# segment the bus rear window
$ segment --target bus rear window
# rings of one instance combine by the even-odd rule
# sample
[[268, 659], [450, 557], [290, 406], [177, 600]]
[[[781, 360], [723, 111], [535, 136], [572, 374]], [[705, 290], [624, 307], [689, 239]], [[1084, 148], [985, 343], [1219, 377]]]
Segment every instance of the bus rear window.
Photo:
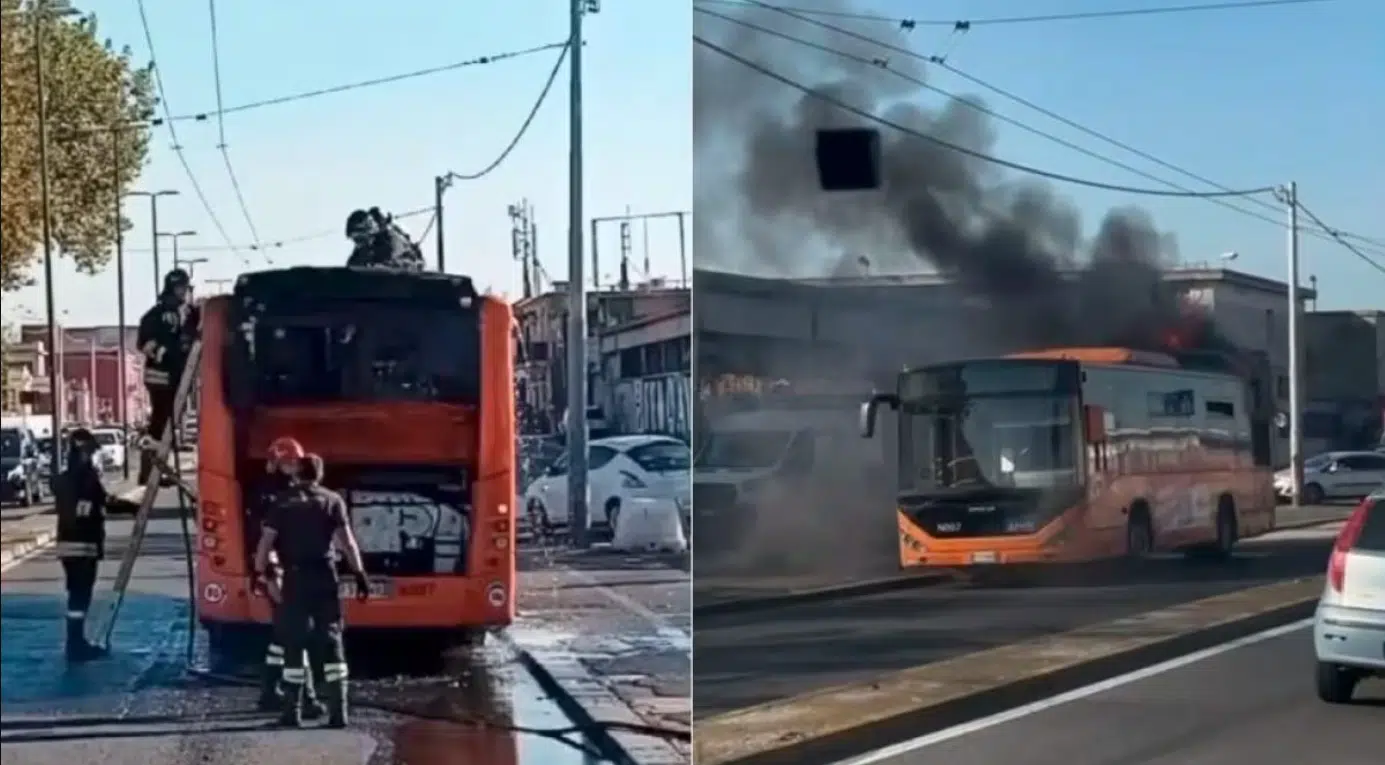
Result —
[[475, 404], [479, 398], [481, 356], [479, 314], [473, 311], [424, 308], [375, 303], [358, 305], [347, 311], [336, 305], [331, 311], [256, 316], [251, 332], [244, 332], [237, 340], [245, 351], [237, 355], [244, 367], [236, 378], [251, 389], [253, 403], [270, 406], [333, 401], [434, 401]]

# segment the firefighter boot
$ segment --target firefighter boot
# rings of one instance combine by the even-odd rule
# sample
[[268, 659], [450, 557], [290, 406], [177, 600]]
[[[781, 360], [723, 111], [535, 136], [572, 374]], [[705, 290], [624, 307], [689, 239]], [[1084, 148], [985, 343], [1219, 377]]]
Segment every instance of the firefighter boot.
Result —
[[83, 619], [69, 617], [67, 621], [66, 650], [66, 657], [69, 662], [85, 662], [105, 657], [108, 653], [107, 649], [93, 645], [86, 640]]
[[282, 689], [282, 709], [278, 722], [279, 726], [295, 728], [301, 727], [303, 723], [303, 714], [302, 705], [303, 685], [299, 683], [285, 682]]
[[308, 677], [308, 681], [304, 687], [304, 697], [303, 716], [305, 720], [319, 720], [326, 714], [327, 710], [324, 704], [318, 699], [318, 690], [327, 687], [322, 675], [321, 666], [317, 664], [312, 664], [306, 651], [305, 654], [305, 666], [312, 666]]
[[327, 726], [331, 728], [341, 729], [347, 727], [349, 720], [346, 680], [338, 680], [325, 683], [322, 692], [326, 702], [328, 718]]
[[283, 705], [283, 698], [279, 686], [282, 672], [278, 666], [265, 665], [261, 681], [260, 694], [257, 706], [261, 712], [270, 712], [281, 709]]

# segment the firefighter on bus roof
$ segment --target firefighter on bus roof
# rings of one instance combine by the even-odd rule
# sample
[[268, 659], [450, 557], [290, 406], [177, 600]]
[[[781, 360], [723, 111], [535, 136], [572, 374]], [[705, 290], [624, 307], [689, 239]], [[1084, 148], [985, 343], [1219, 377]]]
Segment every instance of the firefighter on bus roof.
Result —
[[278, 495], [265, 521], [255, 557], [255, 573], [260, 582], [267, 582], [270, 551], [277, 553], [283, 572], [281, 615], [284, 631], [283, 708], [279, 723], [295, 728], [303, 724], [303, 690], [308, 677], [304, 664], [305, 648], [311, 643], [322, 648], [323, 682], [317, 693], [326, 701], [329, 727], [342, 728], [347, 724], [347, 666], [343, 641], [344, 620], [334, 548], [341, 549], [353, 572], [357, 598], [364, 602], [369, 596], [369, 583], [343, 498], [321, 485], [324, 469], [322, 458], [311, 453], [302, 463], [302, 481]]
[[150, 415], [143, 444], [139, 478], [141, 484], [147, 484], [157, 447], [166, 427], [177, 414], [173, 411], [177, 389], [190, 351], [199, 331], [200, 319], [198, 308], [191, 301], [190, 275], [180, 267], [167, 272], [157, 303], [142, 316], [138, 328], [137, 345], [144, 357], [143, 379], [150, 400]]
[[417, 247], [393, 221], [392, 217], [381, 212], [377, 206], [367, 210], [355, 209], [348, 217], [345, 227], [345, 234], [353, 243], [354, 247], [347, 263], [347, 267], [376, 267], [419, 272], [423, 267], [423, 258]]
[[[267, 576], [263, 586], [271, 605], [272, 630], [264, 661], [260, 696], [258, 704], [261, 711], [274, 711], [283, 708], [283, 694], [280, 686], [284, 667], [285, 611], [282, 607], [283, 572], [276, 553], [271, 550], [266, 571]], [[260, 501], [261, 515], [279, 502], [281, 494], [294, 488], [300, 480], [302, 462], [306, 456], [298, 442], [288, 438], [280, 438], [271, 445], [266, 463], [265, 490]], [[304, 686], [303, 718], [316, 719], [325, 714], [325, 708], [316, 697], [316, 689], [324, 686], [321, 657], [313, 657], [313, 646], [309, 646], [303, 664], [311, 668], [309, 680]]]
[[77, 428], [66, 436], [69, 447], [65, 468], [55, 483], [55, 503], [57, 518], [56, 554], [62, 563], [67, 593], [66, 634], [66, 655], [69, 661], [85, 661], [106, 656], [106, 649], [90, 644], [85, 637], [85, 619], [91, 603], [99, 565], [104, 553], [106, 511], [110, 509], [136, 510], [137, 504], [108, 494], [94, 460], [100, 447], [93, 434], [85, 428]]

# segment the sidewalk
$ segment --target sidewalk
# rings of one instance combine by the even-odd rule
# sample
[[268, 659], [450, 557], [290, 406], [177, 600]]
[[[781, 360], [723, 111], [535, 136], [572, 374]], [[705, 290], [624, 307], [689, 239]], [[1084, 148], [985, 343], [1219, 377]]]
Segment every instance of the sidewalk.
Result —
[[[578, 553], [566, 551], [549, 558], [528, 558], [522, 568], [519, 595], [519, 617], [509, 633], [518, 647], [528, 653], [556, 683], [594, 719], [682, 731], [691, 729], [691, 608], [690, 575], [670, 556], [636, 556], [596, 552]], [[612, 736], [641, 765], [685, 765], [691, 761], [691, 748], [684, 742], [619, 730]]]

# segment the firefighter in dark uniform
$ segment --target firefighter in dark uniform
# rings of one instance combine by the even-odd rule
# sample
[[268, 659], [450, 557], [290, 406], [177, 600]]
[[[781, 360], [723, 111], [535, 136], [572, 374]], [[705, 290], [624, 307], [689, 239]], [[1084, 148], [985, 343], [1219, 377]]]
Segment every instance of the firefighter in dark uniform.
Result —
[[69, 661], [86, 661], [106, 656], [106, 649], [90, 644], [85, 638], [85, 619], [91, 603], [100, 561], [104, 552], [106, 510], [114, 509], [129, 510], [137, 508], [137, 504], [108, 494], [94, 460], [99, 447], [92, 433], [83, 427], [69, 432], [67, 439], [69, 446], [65, 469], [56, 483], [55, 501], [57, 517], [56, 553], [62, 563], [67, 593], [66, 634], [66, 655]]
[[[266, 572], [265, 591], [270, 601], [273, 621], [271, 637], [265, 655], [259, 703], [260, 711], [274, 711], [282, 708], [283, 699], [280, 687], [285, 663], [284, 645], [286, 637], [285, 611], [282, 607], [283, 573], [276, 553], [271, 551]], [[291, 490], [299, 483], [302, 463], [306, 456], [298, 442], [288, 438], [281, 438], [272, 443], [268, 451], [265, 491], [260, 504], [265, 511], [279, 503], [282, 494]], [[321, 660], [312, 660], [311, 646], [304, 663], [312, 668], [310, 677], [304, 688], [304, 719], [316, 719], [325, 714], [325, 708], [316, 698], [316, 689], [324, 686]]]
[[348, 267], [375, 267], [414, 271], [423, 270], [423, 258], [417, 247], [399, 227], [395, 225], [391, 217], [383, 213], [376, 206], [366, 210], [355, 210], [348, 217], [345, 229], [346, 236], [353, 242], [353, 250], [347, 262]]
[[340, 549], [354, 574], [357, 597], [363, 601], [369, 597], [369, 583], [343, 498], [320, 485], [324, 467], [318, 455], [307, 455], [302, 480], [278, 496], [265, 521], [255, 558], [255, 575], [264, 583], [268, 574], [270, 551], [277, 552], [283, 572], [281, 613], [284, 630], [283, 708], [280, 723], [295, 728], [303, 723], [303, 690], [308, 677], [304, 665], [305, 650], [310, 643], [320, 648], [324, 682], [318, 693], [326, 701], [329, 727], [342, 728], [347, 724], [347, 668], [343, 640], [344, 621], [334, 549]]
[[164, 431], [175, 415], [174, 408], [176, 393], [192, 344], [196, 340], [200, 324], [199, 310], [191, 301], [191, 286], [189, 273], [176, 267], [165, 275], [163, 289], [156, 304], [142, 316], [138, 328], [137, 345], [144, 357], [143, 379], [148, 393], [151, 408], [139, 473], [139, 483], [146, 483], [153, 465], [153, 458]]

